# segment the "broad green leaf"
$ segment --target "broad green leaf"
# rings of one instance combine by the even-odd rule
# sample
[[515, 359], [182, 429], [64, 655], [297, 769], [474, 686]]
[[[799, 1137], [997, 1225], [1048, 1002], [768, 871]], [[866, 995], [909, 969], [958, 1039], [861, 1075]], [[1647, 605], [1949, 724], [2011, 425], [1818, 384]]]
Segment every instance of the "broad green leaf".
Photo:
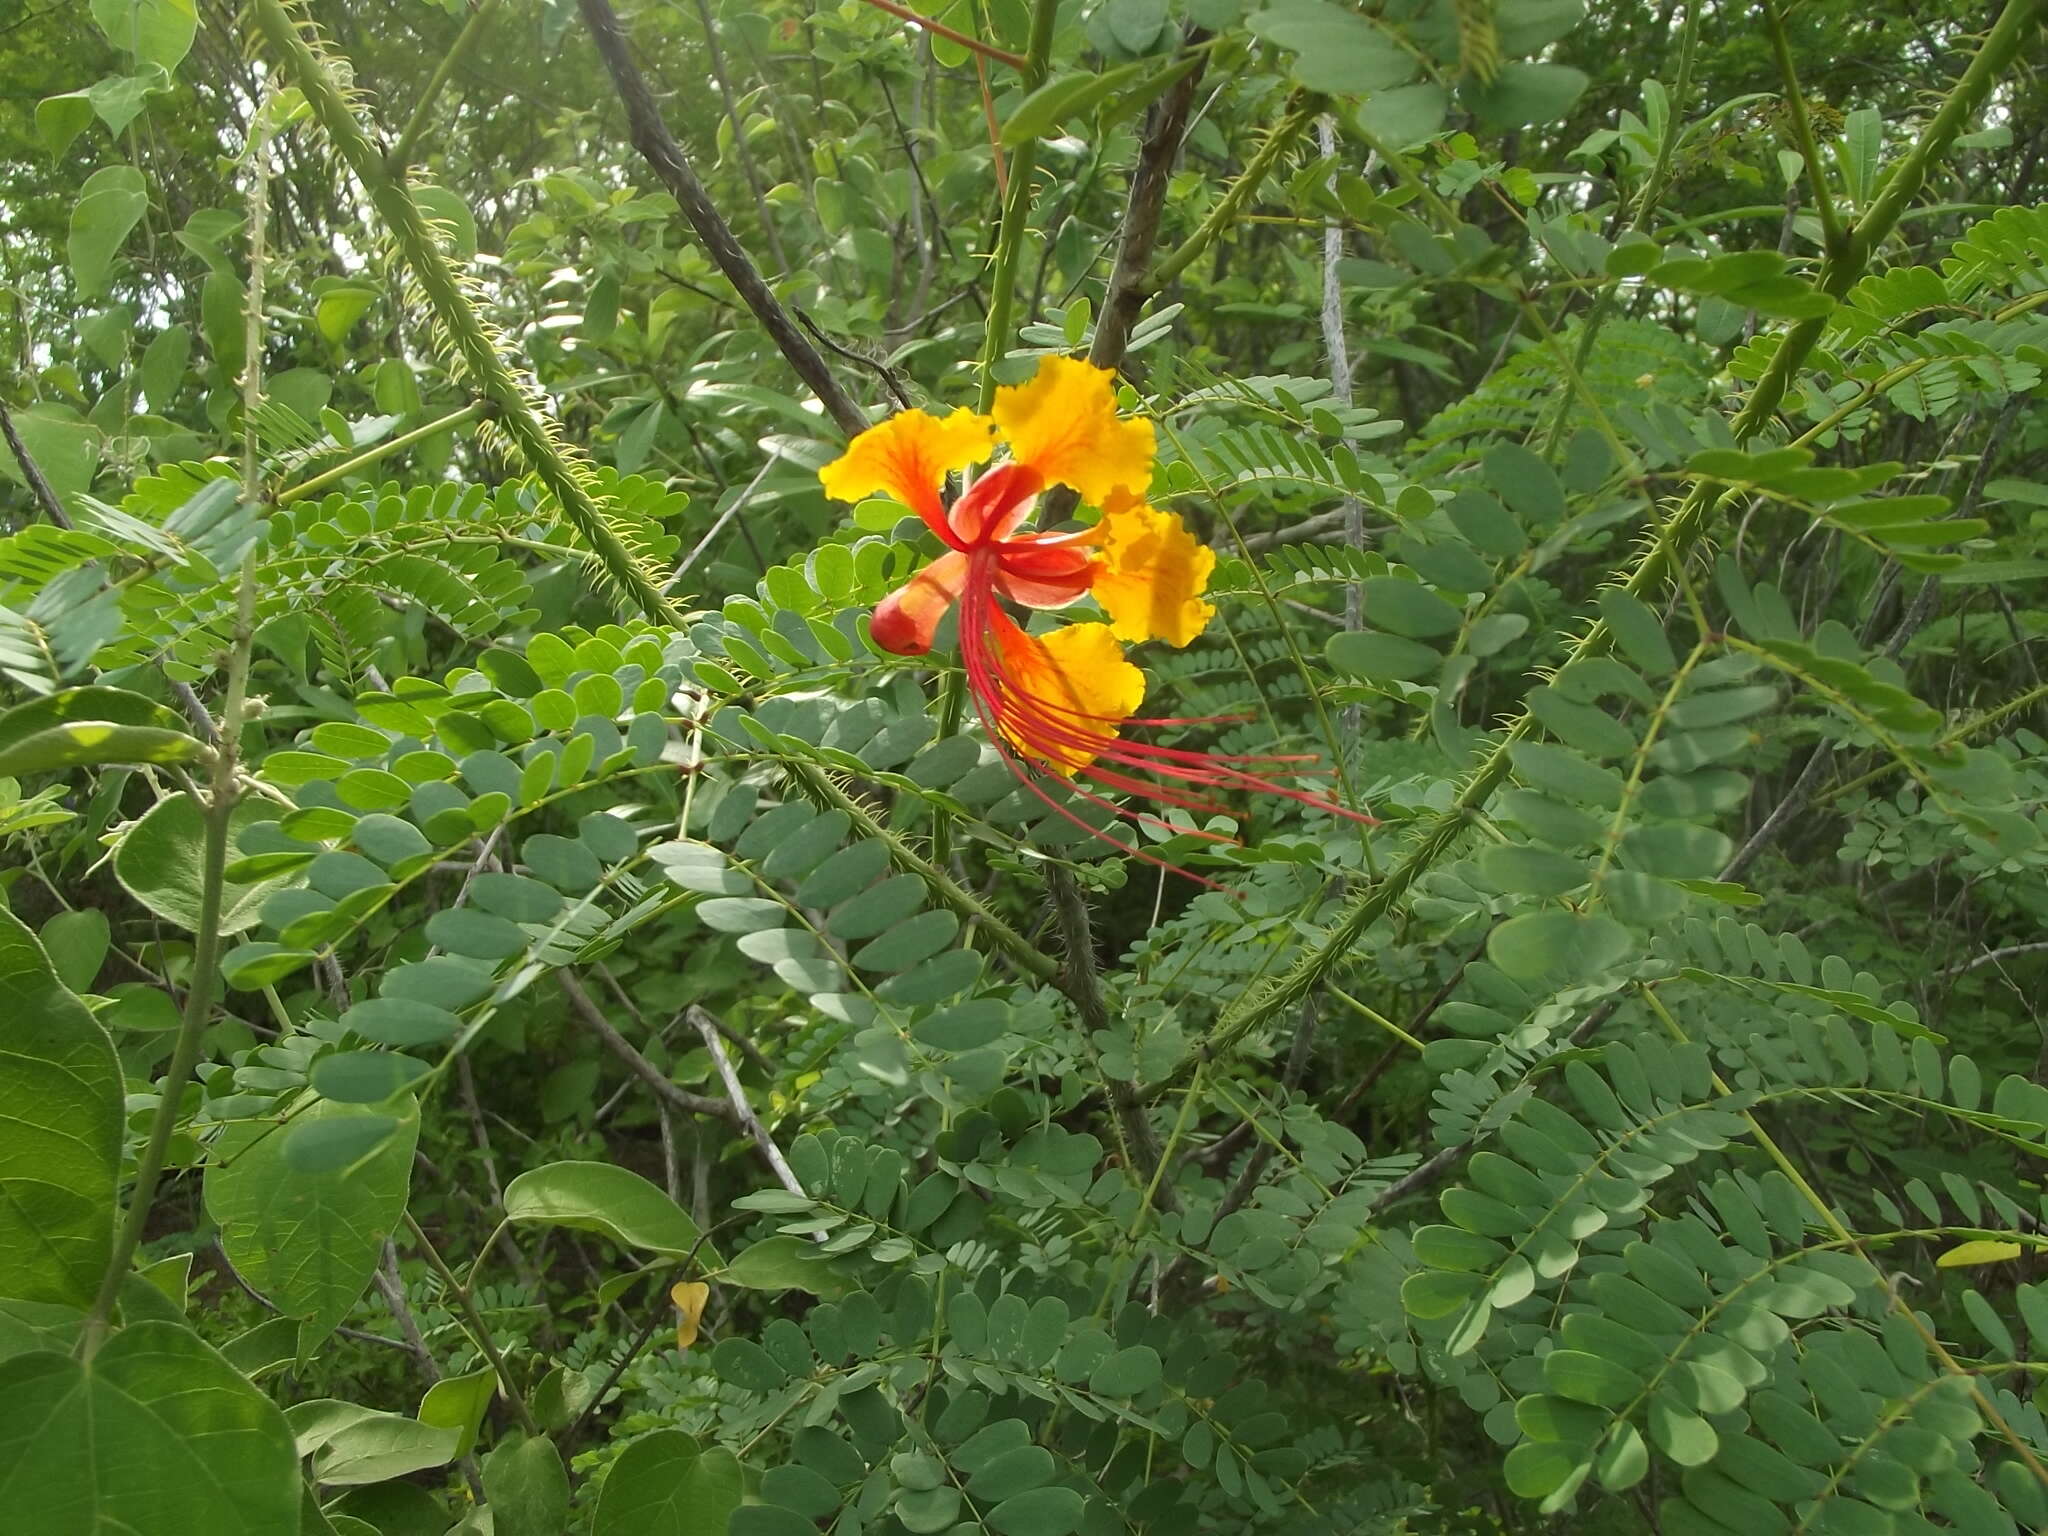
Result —
[[986, 1516], [986, 1526], [1000, 1536], [1065, 1536], [1078, 1528], [1084, 1507], [1082, 1496], [1070, 1488], [1054, 1486], [1038, 1488], [1015, 1496], [995, 1506]]
[[802, 1290], [828, 1299], [842, 1295], [852, 1288], [829, 1256], [818, 1253], [815, 1246], [795, 1236], [776, 1236], [763, 1239], [742, 1250], [716, 1277], [724, 1284], [767, 1291]]
[[520, 1175], [506, 1187], [504, 1204], [507, 1220], [602, 1233], [623, 1245], [677, 1260], [693, 1259], [702, 1268], [716, 1267], [720, 1261], [714, 1247], [701, 1239], [697, 1223], [658, 1187], [627, 1169], [604, 1163], [568, 1161], [547, 1164]]
[[0, 1015], [8, 1022], [0, 1035], [0, 1255], [0, 1297], [86, 1307], [91, 1303], [111, 1255], [121, 1148], [124, 1082], [109, 1036], [80, 1000], [63, 986], [35, 937], [13, 914], [0, 907]]
[[1964, 1268], [2011, 1261], [2018, 1258], [2023, 1251], [2022, 1245], [2006, 1241], [1982, 1239], [1962, 1242], [1944, 1251], [1935, 1261], [1939, 1268]]
[[1333, 636], [1326, 644], [1326, 655], [1331, 665], [1346, 673], [1371, 680], [1388, 679], [1411, 680], [1428, 676], [1442, 667], [1444, 656], [1429, 647], [1415, 641], [1369, 631], [1360, 631]]
[[1481, 852], [1476, 862], [1482, 875], [1503, 891], [1545, 897], [1557, 896], [1583, 885], [1590, 876], [1590, 871], [1582, 860], [1539, 847], [1521, 844], [1505, 844], [1489, 847]]
[[527, 947], [526, 935], [510, 920], [461, 907], [435, 913], [427, 922], [426, 931], [430, 942], [455, 954], [486, 961], [498, 961], [520, 953]]
[[97, 720], [77, 720], [36, 732], [0, 750], [0, 776], [17, 777], [75, 767], [114, 764], [180, 764], [196, 762], [211, 756], [208, 748], [196, 738], [183, 731]]
[[725, 1536], [728, 1520], [741, 1501], [742, 1482], [741, 1465], [722, 1447], [701, 1450], [693, 1439], [677, 1430], [662, 1429], [633, 1441], [615, 1461], [602, 1486], [592, 1524], [592, 1536]]
[[[62, 689], [0, 713], [0, 762], [14, 748], [49, 729], [71, 723], [103, 722], [183, 733], [187, 724], [177, 713], [138, 693], [99, 684]], [[0, 769], [12, 775], [17, 769]]]
[[91, 11], [96, 23], [112, 43], [135, 56], [140, 61], [153, 64], [166, 71], [174, 71], [192, 47], [198, 27], [194, 0], [92, 0]]
[[1487, 954], [1506, 975], [1522, 981], [1587, 979], [1610, 969], [1627, 958], [1633, 946], [1627, 930], [1607, 916], [1561, 911], [1542, 911], [1513, 917], [1495, 929], [1488, 940]]
[[1565, 116], [1589, 84], [1586, 74], [1567, 65], [1516, 60], [1506, 63], [1493, 81], [1484, 85], [1468, 84], [1462, 92], [1475, 114], [1491, 129], [1500, 130], [1551, 123]]
[[309, 1078], [312, 1086], [322, 1097], [340, 1102], [369, 1104], [380, 1103], [412, 1085], [429, 1070], [427, 1064], [413, 1057], [389, 1051], [352, 1051], [325, 1055], [315, 1062]]
[[570, 1492], [566, 1470], [559, 1451], [548, 1437], [518, 1437], [501, 1441], [482, 1461], [482, 1480], [488, 1504], [493, 1516], [493, 1536], [560, 1536], [568, 1521]]
[[82, 298], [96, 297], [106, 289], [117, 253], [147, 208], [147, 187], [142, 174], [131, 166], [118, 165], [103, 168], [88, 178], [71, 213], [68, 258]]
[[90, 98], [85, 91], [73, 91], [45, 98], [37, 104], [34, 116], [38, 138], [53, 155], [62, 155], [70, 145], [93, 121], [94, 111]]
[[1109, 32], [1123, 48], [1133, 53], [1143, 53], [1155, 44], [1167, 19], [1167, 0], [1107, 0], [1105, 11]]
[[1362, 14], [1321, 0], [1284, 0], [1247, 18], [1246, 25], [1254, 34], [1295, 54], [1291, 67], [1293, 78], [1305, 89], [1339, 95], [1364, 95], [1407, 84], [1416, 75], [1416, 58]]
[[185, 381], [193, 334], [188, 326], [179, 324], [169, 327], [154, 337], [144, 351], [141, 366], [142, 385], [150, 408], [160, 416], [171, 407]]
[[57, 1353], [25, 1353], [0, 1366], [0, 1502], [10, 1529], [50, 1536], [203, 1532], [207, 1536], [277, 1536], [297, 1530], [301, 1488], [291, 1432], [278, 1408], [194, 1334], [180, 1324], [152, 1321], [130, 1325], [111, 1336], [88, 1364]]
[[1005, 148], [1014, 148], [1028, 140], [1046, 137], [1063, 124], [1095, 108], [1125, 86], [1134, 83], [1156, 67], [1153, 61], [1142, 60], [1097, 74], [1064, 75], [1049, 81], [1023, 99], [1002, 126], [1001, 142]]
[[1444, 87], [1433, 82], [1422, 82], [1370, 92], [1360, 104], [1356, 116], [1361, 126], [1392, 149], [1404, 149], [1435, 137], [1442, 128], [1451, 101]]
[[330, 344], [339, 345], [355, 325], [369, 310], [377, 298], [376, 290], [365, 285], [345, 284], [327, 290], [318, 298], [315, 308], [316, 325], [322, 335]]
[[[286, 1155], [287, 1134], [268, 1121], [228, 1125], [211, 1149], [204, 1181], [204, 1203], [231, 1261], [246, 1280], [284, 1314], [304, 1319], [315, 1334], [324, 1334], [340, 1323], [368, 1284], [386, 1240], [405, 1214], [418, 1122], [417, 1112], [411, 1105], [367, 1158], [320, 1172], [301, 1171]], [[352, 1105], [316, 1101], [295, 1117], [295, 1126], [348, 1128], [352, 1122], [384, 1119]]]
[[1544, 1380], [1552, 1392], [1573, 1400], [1610, 1408], [1618, 1408], [1634, 1400], [1643, 1390], [1643, 1380], [1630, 1370], [1607, 1358], [1581, 1350], [1557, 1349], [1544, 1356]]
[[1460, 611], [1425, 585], [1396, 576], [1370, 577], [1362, 585], [1364, 615], [1375, 627], [1414, 639], [1423, 639], [1455, 632], [1461, 623]]
[[289, 977], [313, 962], [315, 956], [312, 951], [292, 949], [277, 944], [258, 942], [241, 945], [223, 955], [220, 967], [221, 978], [232, 990], [255, 991]]
[[434, 1044], [451, 1038], [461, 1029], [461, 1020], [457, 1015], [437, 1005], [405, 998], [386, 997], [367, 1000], [348, 1009], [342, 1016], [341, 1024], [365, 1038], [381, 1044], [400, 1047]]
[[1541, 1498], [1581, 1483], [1590, 1472], [1590, 1464], [1571, 1448], [1559, 1443], [1529, 1440], [1512, 1447], [1501, 1468], [1508, 1487], [1523, 1498]]
[[284, 1163], [292, 1172], [311, 1176], [344, 1173], [370, 1157], [400, 1131], [403, 1121], [389, 1113], [366, 1113], [342, 1118], [310, 1119], [301, 1117], [282, 1131]]
[[1128, 1397], [1150, 1389], [1160, 1381], [1162, 1368], [1159, 1354], [1148, 1345], [1136, 1345], [1118, 1351], [1100, 1363], [1089, 1376], [1089, 1390], [1105, 1396]]
[[167, 73], [150, 64], [140, 74], [109, 76], [94, 83], [85, 93], [93, 111], [114, 135], [121, 136], [145, 108], [148, 97], [168, 89], [171, 83]]
[[[199, 876], [205, 832], [203, 811], [191, 796], [180, 793], [159, 801], [129, 829], [115, 852], [113, 871], [128, 893], [159, 917], [192, 933], [199, 928], [201, 890]], [[220, 931], [228, 935], [256, 925], [264, 901], [274, 892], [299, 881], [298, 872], [289, 870], [251, 883], [225, 883]], [[251, 797], [238, 802], [231, 817], [229, 863], [242, 857], [241, 840], [255, 823], [277, 820], [281, 809], [269, 801]]]
[[300, 1457], [312, 1457], [312, 1476], [320, 1483], [331, 1486], [354, 1486], [378, 1483], [430, 1468], [446, 1465], [455, 1455], [462, 1438], [459, 1428], [426, 1424], [404, 1416], [336, 1399], [318, 1399], [296, 1404], [285, 1412]]
[[[66, 405], [47, 403], [12, 412], [15, 428], [53, 490], [63, 499], [90, 488], [99, 462], [102, 432]], [[15, 484], [27, 484], [11, 452], [0, 453], [0, 474]]]
[[74, 992], [90, 992], [108, 953], [111, 929], [106, 915], [96, 908], [59, 913], [44, 924], [38, 938], [61, 985]]

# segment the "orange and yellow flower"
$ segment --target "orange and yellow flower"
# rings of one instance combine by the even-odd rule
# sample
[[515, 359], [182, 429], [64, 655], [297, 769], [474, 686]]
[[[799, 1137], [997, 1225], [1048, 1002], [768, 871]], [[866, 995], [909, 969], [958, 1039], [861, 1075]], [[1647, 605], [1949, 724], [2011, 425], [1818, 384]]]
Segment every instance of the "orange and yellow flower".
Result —
[[[1347, 812], [1253, 771], [1308, 761], [1297, 757], [1232, 757], [1175, 749], [1123, 737], [1123, 727], [1197, 723], [1137, 717], [1146, 681], [1123, 647], [1156, 639], [1185, 647], [1205, 629], [1215, 610], [1202, 597], [1217, 559], [1172, 513], [1145, 504], [1156, 450], [1151, 422], [1117, 415], [1112, 374], [1078, 360], [1047, 356], [1030, 382], [997, 390], [990, 413], [903, 411], [861, 434], [820, 475], [827, 493], [846, 502], [886, 493], [916, 513], [948, 549], [877, 606], [870, 629], [876, 645], [899, 655], [927, 653], [945, 614], [958, 606], [962, 661], [978, 713], [1004, 759], [1027, 787], [1057, 808], [1018, 760], [1072, 781], [1080, 773], [1107, 788], [1194, 810], [1217, 810], [1208, 793], [1255, 788]], [[1102, 513], [1094, 525], [1067, 532], [1023, 531], [1043, 490], [1063, 484]], [[1040, 636], [1027, 633], [1003, 605], [1047, 611], [1066, 607], [1091, 595], [1109, 620], [1069, 623]], [[948, 507], [942, 497], [947, 476], [993, 458], [999, 440], [1009, 453]]]

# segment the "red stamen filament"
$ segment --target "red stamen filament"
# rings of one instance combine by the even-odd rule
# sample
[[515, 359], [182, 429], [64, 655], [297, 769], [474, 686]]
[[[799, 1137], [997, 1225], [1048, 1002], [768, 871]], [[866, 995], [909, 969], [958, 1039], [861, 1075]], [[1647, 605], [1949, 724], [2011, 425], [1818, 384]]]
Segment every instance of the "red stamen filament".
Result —
[[1214, 888], [1216, 884], [1129, 845], [1080, 817], [1037, 782], [1056, 763], [1088, 759], [1075, 776], [1062, 775], [1075, 795], [1121, 818], [1218, 842], [1234, 843], [1236, 839], [1119, 805], [1079, 785], [1080, 774], [1110, 790], [1203, 815], [1226, 815], [1228, 810], [1206, 792], [1235, 790], [1279, 796], [1368, 826], [1377, 820], [1305, 790], [1282, 784], [1252, 769], [1323, 773], [1314, 754], [1217, 754], [1125, 739], [1120, 727], [1154, 728], [1223, 723], [1235, 717], [1132, 717], [1124, 721], [1086, 714], [1065, 703], [1029, 692], [1009, 670], [1004, 656], [1003, 630], [1023, 634], [996, 601], [993, 559], [979, 554], [973, 561], [960, 603], [960, 644], [970, 690], [983, 725], [1003, 762], [1022, 787], [1066, 820], [1121, 851]]

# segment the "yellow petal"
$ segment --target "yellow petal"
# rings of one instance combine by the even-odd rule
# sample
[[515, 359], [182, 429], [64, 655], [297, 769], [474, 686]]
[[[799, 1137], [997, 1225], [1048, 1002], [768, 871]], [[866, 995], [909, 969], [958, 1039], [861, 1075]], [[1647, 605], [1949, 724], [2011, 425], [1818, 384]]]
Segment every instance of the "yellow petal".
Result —
[[1112, 373], [1075, 359], [1047, 356], [1030, 382], [997, 390], [992, 409], [995, 424], [1010, 445], [1013, 459], [1034, 469], [1047, 482], [1068, 485], [1090, 504], [1103, 505], [1118, 489], [1141, 494], [1150, 482], [1155, 449], [1153, 425], [1143, 418], [1120, 419], [1116, 412]]
[[851, 503], [878, 493], [888, 493], [929, 521], [942, 517], [938, 496], [948, 473], [985, 460], [992, 450], [990, 418], [959, 408], [943, 418], [915, 409], [898, 413], [855, 437], [843, 455], [820, 470], [820, 482], [830, 497]]
[[1178, 515], [1139, 503], [1106, 513], [1098, 526], [1098, 563], [1091, 590], [1111, 619], [1115, 637], [1133, 644], [1156, 638], [1185, 647], [1204, 630], [1214, 613], [1214, 606], [1199, 599], [1214, 569], [1216, 552], [1190, 535]]
[[1001, 725], [1005, 735], [1018, 750], [1065, 777], [1095, 761], [1116, 737], [1118, 726], [1142, 704], [1145, 688], [1144, 674], [1124, 658], [1123, 649], [1106, 624], [1083, 623], [1064, 626], [1043, 637], [1032, 636], [1011, 625], [998, 631], [1007, 686]]
[[703, 1282], [680, 1282], [671, 1287], [671, 1298], [678, 1311], [677, 1348], [686, 1352], [697, 1339], [702, 1315], [709, 1296], [709, 1285]]

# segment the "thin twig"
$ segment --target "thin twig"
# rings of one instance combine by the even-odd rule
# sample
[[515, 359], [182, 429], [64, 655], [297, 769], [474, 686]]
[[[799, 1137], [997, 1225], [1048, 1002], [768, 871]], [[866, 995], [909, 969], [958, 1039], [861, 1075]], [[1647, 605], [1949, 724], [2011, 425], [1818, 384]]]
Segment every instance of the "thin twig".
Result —
[[742, 489], [719, 515], [712, 525], [682, 560], [668, 580], [667, 589], [673, 589], [689, 571], [722, 530], [734, 520], [779, 461], [774, 456], [765, 459], [760, 469], [746, 487]]
[[795, 1173], [753, 1109], [725, 1051], [722, 1028], [707, 1011], [695, 1004], [685, 1010], [686, 1018], [700, 1035], [725, 1087], [735, 1119], [750, 1135], [780, 1182], [790, 1193], [802, 1196], [805, 1192]]
[[503, 1206], [503, 1192], [496, 1165], [493, 1149], [477, 1094], [469, 1053], [465, 1051], [456, 1057], [458, 1088], [490, 1187], [494, 1205]]
[[[273, 1316], [288, 1316], [275, 1303], [258, 1291], [234, 1265], [217, 1239], [213, 1248], [213, 1256], [219, 1268], [243, 1294]], [[337, 1336], [399, 1350], [409, 1350], [410, 1346], [404, 1341], [344, 1326], [333, 1330]], [[439, 1379], [436, 1370], [429, 1379]], [[424, 1363], [431, 1369], [432, 1363], [430, 1358]]]
[[706, 41], [707, 57], [713, 77], [719, 88], [725, 113], [732, 132], [735, 152], [754, 202], [763, 234], [778, 270], [788, 273], [790, 266], [768, 206], [737, 107], [714, 17], [707, 0], [696, 0], [696, 7]]
[[[1085, 897], [1073, 875], [1061, 865], [1050, 865], [1047, 872], [1047, 883], [1066, 961], [1056, 983], [1075, 1005], [1089, 1056], [1096, 1058], [1095, 1038], [1113, 1030], [1112, 1019], [1097, 973], [1091, 922]], [[1164, 1150], [1129, 1082], [1103, 1074], [1104, 1085], [1123, 1143], [1130, 1175], [1141, 1180], [1151, 1180], [1160, 1168]], [[1172, 1187], [1161, 1182], [1156, 1203], [1169, 1210], [1179, 1209]]]
[[1021, 56], [986, 43], [916, 12], [892, 0], [863, 0], [867, 4], [896, 16], [931, 34], [945, 38], [974, 53], [1021, 70], [1026, 67], [1026, 60]]
[[492, 1367], [501, 1393], [509, 1402], [522, 1427], [529, 1436], [539, 1437], [542, 1432], [526, 1402], [519, 1384], [491, 1333], [468, 1288], [459, 1280], [416, 1219], [408, 1211], [404, 1220], [424, 1258], [441, 1279], [448, 1295], [453, 1299], [473, 1342]]
[[1938, 974], [1938, 980], [1960, 975], [1990, 965], [1999, 964], [2008, 959], [2025, 955], [2048, 952], [2048, 940], [2011, 945], [1988, 951], [1968, 961], [1949, 967]]
[[637, 1076], [671, 1106], [685, 1113], [709, 1115], [737, 1123], [735, 1111], [728, 1102], [691, 1093], [677, 1085], [618, 1032], [572, 972], [566, 969], [556, 972], [557, 980], [580, 1020]]
[[397, 1324], [406, 1347], [414, 1354], [429, 1382], [437, 1382], [443, 1377], [438, 1363], [427, 1345], [406, 1297], [394, 1242], [388, 1236], [383, 1243], [379, 1266], [373, 1272], [372, 1279]]
[[56, 494], [18, 433], [4, 401], [0, 401], [0, 430], [30, 489], [45, 515], [57, 527], [68, 530], [74, 526]]
[[[1340, 221], [1325, 221], [1323, 236], [1320, 324], [1332, 389], [1329, 399], [1338, 406], [1349, 406], [1352, 400], [1351, 368], [1340, 273], [1345, 253], [1345, 231]], [[1355, 496], [1345, 496], [1340, 506], [1344, 539], [1352, 548], [1363, 548], [1365, 529], [1363, 502]], [[1345, 616], [1347, 627], [1355, 630], [1363, 624], [1363, 591], [1361, 583], [1351, 582], [1345, 588]], [[1317, 149], [1325, 158], [1335, 158], [1337, 143], [1334, 117], [1326, 114], [1316, 120]], [[1346, 730], [1355, 736], [1360, 718], [1358, 705], [1346, 709]]]
[[[1243, 537], [1246, 549], [1256, 552], [1292, 543], [1321, 541], [1339, 534], [1348, 533], [1352, 515], [1348, 505], [1317, 514], [1279, 529], [1258, 533], [1248, 533]], [[1363, 547], [1363, 533], [1359, 547]]]
[[852, 350], [829, 337], [806, 311], [800, 308], [794, 311], [798, 320], [818, 343], [842, 358], [874, 372], [901, 409], [909, 409], [912, 403], [898, 375], [885, 362]]

